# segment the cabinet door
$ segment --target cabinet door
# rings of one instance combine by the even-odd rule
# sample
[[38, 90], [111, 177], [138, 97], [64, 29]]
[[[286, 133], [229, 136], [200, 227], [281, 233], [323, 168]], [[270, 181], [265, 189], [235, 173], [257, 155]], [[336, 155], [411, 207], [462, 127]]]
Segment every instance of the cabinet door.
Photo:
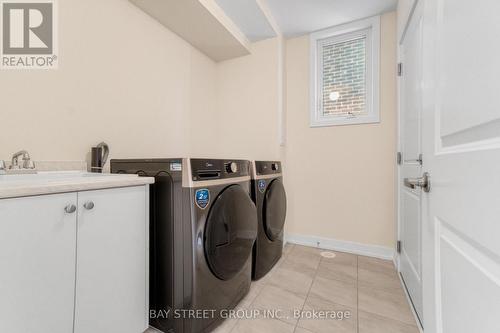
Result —
[[107, 333], [111, 332], [130, 333], [141, 333], [146, 329], [147, 323], [146, 273], [147, 265], [146, 238], [148, 225], [147, 206], [147, 186], [142, 186], [84, 192], [78, 193], [78, 204], [79, 208], [78, 221], [76, 299], [75, 314], [75, 333]]
[[76, 220], [76, 212], [69, 213], [65, 212], [65, 206], [77, 204], [77, 194], [62, 194], [0, 200], [0, 332], [33, 333], [72, 333], [73, 327], [74, 294], [75, 280]]

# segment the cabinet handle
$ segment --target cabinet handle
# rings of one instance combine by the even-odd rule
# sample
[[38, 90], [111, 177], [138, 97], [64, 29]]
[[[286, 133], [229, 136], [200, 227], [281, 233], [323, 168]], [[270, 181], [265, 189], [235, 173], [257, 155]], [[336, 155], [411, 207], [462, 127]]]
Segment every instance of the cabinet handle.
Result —
[[74, 204], [70, 204], [68, 205], [64, 208], [64, 211], [69, 214], [71, 214], [75, 212], [77, 208]]
[[92, 210], [94, 207], [95, 206], [93, 202], [91, 201], [87, 201], [89, 202], [84, 203], [83, 207], [88, 210]]

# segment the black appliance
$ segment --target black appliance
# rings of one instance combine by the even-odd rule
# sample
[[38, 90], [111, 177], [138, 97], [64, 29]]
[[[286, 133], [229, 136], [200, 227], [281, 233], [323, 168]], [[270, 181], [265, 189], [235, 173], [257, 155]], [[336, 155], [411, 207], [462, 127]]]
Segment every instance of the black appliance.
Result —
[[109, 146], [104, 142], [102, 142], [96, 146], [91, 148], [91, 172], [96, 173], [102, 173], [103, 168], [107, 161], [109, 154]]
[[[257, 222], [256, 209], [250, 195], [250, 162], [239, 160], [186, 159], [155, 159], [111, 160], [111, 173], [129, 173], [153, 177], [157, 180], [150, 188], [150, 311], [150, 325], [164, 332], [209, 332], [220, 323], [222, 310], [233, 309], [249, 291], [251, 281], [252, 251], [257, 233]], [[188, 310], [210, 310], [200, 318], [200, 314]]]
[[252, 180], [252, 196], [257, 208], [258, 224], [258, 234], [253, 253], [253, 271], [252, 276], [254, 280], [258, 280], [267, 274], [274, 266], [282, 256], [284, 229], [286, 214], [287, 203], [285, 190], [283, 185], [282, 170], [282, 164], [278, 161], [256, 161], [253, 163]]

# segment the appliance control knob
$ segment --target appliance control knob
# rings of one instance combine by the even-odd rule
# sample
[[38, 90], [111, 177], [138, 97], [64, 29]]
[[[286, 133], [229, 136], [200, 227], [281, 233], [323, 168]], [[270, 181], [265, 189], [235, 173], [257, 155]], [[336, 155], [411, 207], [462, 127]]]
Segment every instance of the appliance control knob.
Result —
[[226, 169], [227, 173], [236, 173], [238, 171], [238, 167], [237, 163], [233, 162], [231, 162], [226, 165]]
[[279, 171], [279, 164], [277, 163], [272, 163], [272, 167], [271, 165], [272, 170], [277, 171]]

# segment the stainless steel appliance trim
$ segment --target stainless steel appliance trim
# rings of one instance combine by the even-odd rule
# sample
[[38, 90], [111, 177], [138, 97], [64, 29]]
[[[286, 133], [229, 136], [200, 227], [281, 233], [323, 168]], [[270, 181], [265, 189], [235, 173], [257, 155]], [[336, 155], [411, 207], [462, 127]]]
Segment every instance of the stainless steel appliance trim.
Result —
[[191, 168], [190, 160], [187, 158], [183, 158], [182, 161], [182, 187], [192, 187]]
[[202, 187], [208, 187], [212, 186], [230, 184], [234, 184], [247, 181], [247, 182], [251, 180], [251, 176], [244, 176], [240, 177], [230, 178], [199, 181], [193, 181], [191, 180], [186, 187], [183, 181], [183, 187], [195, 188]]
[[182, 170], [182, 187], [187, 188], [207, 187], [212, 186], [228, 184], [232, 184], [241, 182], [250, 181], [252, 177], [246, 176], [230, 178], [218, 179], [210, 180], [192, 181], [191, 163], [189, 158], [184, 158], [182, 161], [183, 165]]
[[254, 177], [253, 179], [257, 180], [264, 179], [268, 179], [282, 177], [282, 173], [276, 173], [278, 174], [261, 175], [254, 175]]
[[251, 174], [253, 179], [256, 179], [256, 168], [255, 161], [251, 161], [250, 165], [251, 169]]

